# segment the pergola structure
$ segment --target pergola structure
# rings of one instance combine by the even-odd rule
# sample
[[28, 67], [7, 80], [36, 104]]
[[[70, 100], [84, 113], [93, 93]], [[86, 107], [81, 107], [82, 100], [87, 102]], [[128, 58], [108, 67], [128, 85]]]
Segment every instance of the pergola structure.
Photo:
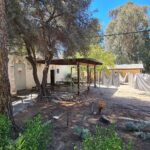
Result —
[[[90, 58], [71, 58], [69, 59], [53, 59], [50, 64], [51, 65], [73, 65], [77, 66], [77, 75], [78, 91], [78, 96], [80, 93], [80, 66], [82, 65], [87, 66], [87, 83], [89, 86], [90, 80], [89, 76], [90, 78], [89, 72], [90, 74], [89, 67], [89, 66], [93, 66], [94, 72], [94, 87], [96, 87], [96, 66], [98, 65], [102, 65], [103, 63], [94, 59]], [[37, 63], [44, 64], [45, 62], [45, 60], [37, 60]], [[88, 89], [89, 91], [89, 87], [88, 85]]]

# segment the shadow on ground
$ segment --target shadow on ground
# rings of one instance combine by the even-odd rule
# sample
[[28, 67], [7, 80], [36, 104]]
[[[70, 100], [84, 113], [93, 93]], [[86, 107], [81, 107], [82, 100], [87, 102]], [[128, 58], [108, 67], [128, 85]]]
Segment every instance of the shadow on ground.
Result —
[[[91, 87], [90, 91], [76, 97], [74, 101], [60, 101], [59, 103], [55, 103], [51, 101], [46, 101], [38, 102], [33, 105], [28, 107], [24, 112], [18, 113], [15, 117], [17, 124], [22, 125], [30, 118], [34, 116], [39, 113], [42, 115], [44, 122], [49, 121], [47, 120], [52, 120], [54, 127], [54, 132], [53, 149], [56, 150], [61, 146], [62, 147], [60, 150], [68, 149], [73, 150], [74, 145], [78, 145], [80, 147], [81, 143], [81, 139], [76, 135], [74, 133], [74, 127], [78, 125], [90, 129], [90, 131], [94, 131], [96, 125], [99, 124], [99, 120], [100, 116], [91, 114], [91, 107], [93, 102], [97, 106], [98, 100], [103, 100], [107, 103], [106, 108], [102, 111], [102, 115], [111, 116], [115, 118], [120, 117], [128, 117], [137, 119], [150, 120], [150, 96], [144, 95], [138, 97], [138, 91], [133, 91], [127, 86], [126, 87], [114, 88], [101, 87], [95, 88]], [[118, 131], [121, 136], [125, 141], [131, 139], [134, 143], [134, 150], [149, 150], [150, 142], [143, 141], [129, 133]], [[67, 115], [69, 111], [69, 125], [67, 128]], [[95, 107], [95, 111], [97, 111], [97, 107]], [[139, 95], [141, 95], [140, 91]], [[135, 96], [134, 93], [135, 92]]]

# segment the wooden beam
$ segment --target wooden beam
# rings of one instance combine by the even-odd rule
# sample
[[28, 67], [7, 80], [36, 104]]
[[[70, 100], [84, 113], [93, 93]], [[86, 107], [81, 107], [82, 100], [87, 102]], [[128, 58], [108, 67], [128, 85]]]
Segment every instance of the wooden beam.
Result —
[[73, 89], [73, 81], [72, 78], [73, 80], [72, 75], [73, 71], [73, 67], [71, 67], [71, 85]]
[[78, 95], [80, 95], [80, 64], [78, 62], [77, 67], [77, 72], [78, 84]]
[[87, 90], [89, 91], [90, 86], [89, 88], [89, 81], [90, 83], [89, 78], [89, 63], [87, 66]]
[[94, 65], [94, 86], [96, 89], [96, 65]]
[[101, 76], [101, 70], [99, 73], [99, 86], [100, 88]]

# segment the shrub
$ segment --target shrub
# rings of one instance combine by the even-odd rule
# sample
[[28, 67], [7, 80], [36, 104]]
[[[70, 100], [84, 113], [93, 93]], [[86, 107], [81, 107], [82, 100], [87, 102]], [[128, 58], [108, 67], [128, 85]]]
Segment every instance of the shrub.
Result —
[[41, 120], [41, 116], [39, 115], [32, 120], [28, 121], [28, 123], [27, 123], [25, 131], [20, 135], [16, 141], [16, 149], [19, 150], [45, 150], [49, 144], [51, 140], [52, 134], [51, 135], [52, 131], [51, 133], [52, 129], [52, 126], [48, 124], [47, 125], [43, 125]]
[[11, 129], [11, 123], [7, 117], [3, 115], [0, 114], [0, 150], [5, 150], [12, 149], [11, 145], [12, 147], [11, 141], [12, 143], [11, 138], [11, 133], [10, 135], [11, 131], [10, 133]]
[[52, 126], [48, 124], [43, 125], [41, 120], [41, 116], [39, 115], [32, 120], [28, 121], [25, 128], [24, 132], [14, 141], [11, 138], [11, 123], [7, 117], [3, 115], [0, 115], [0, 150], [45, 150], [51, 141], [52, 137]]
[[83, 142], [83, 150], [131, 150], [132, 148], [131, 143], [129, 144], [125, 144], [122, 139], [118, 136], [117, 131], [116, 133], [114, 127], [102, 128], [104, 127], [96, 127], [96, 133], [93, 135], [91, 135], [91, 134], [87, 136]]

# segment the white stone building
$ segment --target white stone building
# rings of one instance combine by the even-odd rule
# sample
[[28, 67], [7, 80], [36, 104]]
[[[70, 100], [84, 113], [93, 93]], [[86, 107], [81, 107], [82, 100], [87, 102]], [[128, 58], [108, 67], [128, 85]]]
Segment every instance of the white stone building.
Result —
[[[32, 71], [32, 67], [28, 61], [25, 57], [26, 56], [9, 55], [9, 63], [8, 65], [9, 77], [11, 88], [11, 93], [16, 95], [17, 91], [25, 89], [32, 89], [32, 87], [35, 87], [35, 83], [33, 77]], [[55, 82], [58, 81], [64, 81], [66, 77], [66, 75], [70, 73], [71, 69], [70, 66], [64, 66], [50, 65], [48, 75], [48, 80], [47, 78], [48, 83], [51, 83], [51, 73], [50, 73], [52, 70], [55, 76]], [[38, 64], [37, 66], [38, 76], [41, 83], [42, 77], [42, 76], [44, 65], [42, 64]]]

